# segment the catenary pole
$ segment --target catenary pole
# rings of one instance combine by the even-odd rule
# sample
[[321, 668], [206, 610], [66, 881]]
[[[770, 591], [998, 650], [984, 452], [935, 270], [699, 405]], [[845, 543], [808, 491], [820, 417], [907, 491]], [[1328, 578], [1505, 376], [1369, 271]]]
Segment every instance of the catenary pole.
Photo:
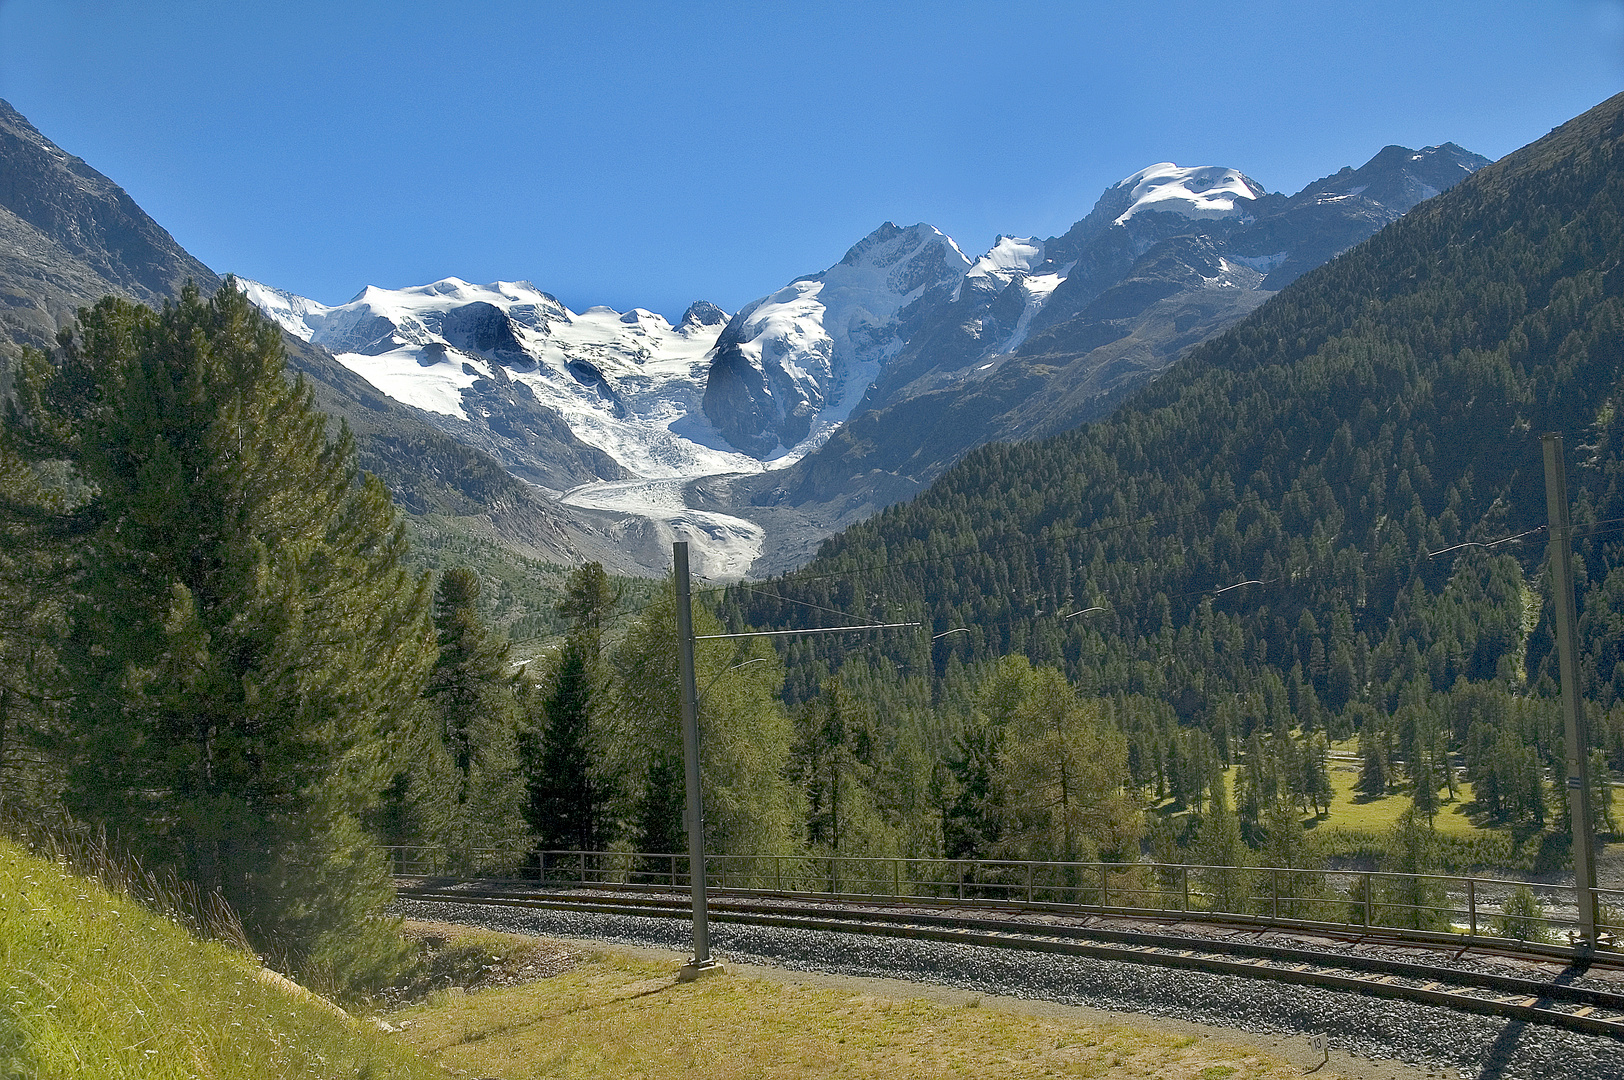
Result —
[[686, 782], [686, 818], [689, 846], [689, 869], [692, 911], [693, 957], [678, 975], [690, 980], [717, 966], [710, 955], [708, 936], [708, 909], [706, 893], [706, 867], [698, 722], [688, 542], [673, 542], [676, 595], [679, 682]]
[[683, 731], [693, 934], [693, 958], [679, 970], [678, 979], [688, 981], [721, 967], [710, 955], [708, 935], [708, 914], [703, 809], [698, 718], [699, 695], [696, 688], [695, 641], [849, 632], [920, 627], [920, 622], [875, 624], [795, 630], [694, 635], [688, 542], [673, 541], [673, 560], [675, 581], [680, 705]]
[[1550, 537], [1549, 549], [1563, 713], [1567, 795], [1571, 813], [1572, 852], [1580, 929], [1587, 945], [1596, 945], [1596, 876], [1593, 847], [1591, 792], [1589, 780], [1589, 737], [1580, 694], [1569, 500], [1566, 488], [1564, 446], [1561, 434], [1550, 433], [1542, 436]]

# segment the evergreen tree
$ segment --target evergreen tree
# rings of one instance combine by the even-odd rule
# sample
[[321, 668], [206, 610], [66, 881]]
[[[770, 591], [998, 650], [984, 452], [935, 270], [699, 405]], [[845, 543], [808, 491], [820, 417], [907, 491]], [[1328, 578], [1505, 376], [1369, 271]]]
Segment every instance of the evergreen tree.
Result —
[[1436, 831], [1423, 815], [1413, 807], [1404, 813], [1390, 831], [1382, 869], [1398, 877], [1382, 877], [1378, 892], [1378, 923], [1416, 929], [1433, 930], [1447, 928], [1448, 920], [1441, 910], [1447, 898], [1440, 880], [1425, 876], [1437, 872], [1438, 844]]
[[655, 854], [684, 852], [687, 845], [684, 820], [685, 808], [685, 790], [684, 762], [681, 757], [666, 748], [652, 753], [636, 809], [637, 847], [638, 851]]
[[540, 704], [523, 746], [527, 797], [525, 816], [542, 850], [603, 850], [613, 838], [614, 826], [611, 802], [614, 792], [596, 749], [596, 714], [602, 706], [599, 697], [603, 676], [595, 635], [573, 632], [567, 636], [556, 667], [545, 690], [536, 697]]
[[1440, 805], [1437, 793], [1438, 779], [1432, 760], [1430, 748], [1418, 745], [1415, 749], [1416, 756], [1409, 761], [1408, 769], [1412, 777], [1412, 802], [1415, 812], [1426, 817], [1429, 827], [1433, 825]]
[[261, 947], [288, 963], [344, 983], [391, 963], [399, 942], [379, 916], [392, 897], [385, 861], [360, 824], [387, 781], [387, 740], [401, 729], [433, 655], [427, 588], [400, 569], [406, 542], [385, 488], [371, 476], [358, 480], [348, 431], [331, 442], [307, 387], [286, 381], [281, 336], [228, 280], [207, 302], [191, 287], [160, 313], [110, 297], [80, 314], [77, 335], [64, 335], [50, 360], [35, 354], [23, 364], [11, 427], [12, 442], [30, 461], [64, 461], [86, 495], [57, 521], [79, 568], [62, 668], [69, 699], [57, 751], [68, 764], [66, 802], [74, 814], [103, 825], [152, 864], [173, 867], [202, 888], [224, 894]]
[[[434, 611], [438, 652], [423, 694], [433, 728], [424, 757], [416, 760], [431, 763], [429, 775], [411, 781], [416, 789], [443, 792], [449, 779], [452, 802], [446, 808], [452, 846], [464, 854], [480, 849], [496, 849], [513, 858], [523, 850], [524, 821], [520, 815], [522, 797], [517, 758], [517, 704], [508, 665], [509, 645], [489, 630], [478, 613], [481, 580], [471, 569], [458, 567], [444, 572], [436, 589]], [[437, 751], [432, 744], [436, 736], [442, 747]]]
[[507, 676], [508, 644], [485, 627], [476, 608], [482, 587], [478, 575], [466, 567], [457, 567], [443, 573], [435, 593], [434, 612], [438, 652], [423, 693], [441, 719], [441, 735], [464, 785], [474, 769], [477, 756], [501, 731], [500, 718], [507, 708], [510, 681]]
[[893, 852], [894, 846], [880, 815], [875, 795], [880, 747], [872, 716], [838, 678], [827, 681], [816, 698], [805, 707], [791, 767], [792, 774], [800, 776], [807, 794], [807, 843], [814, 849], [838, 853], [871, 855]]
[[52, 764], [38, 755], [58, 698], [55, 657], [64, 626], [63, 588], [71, 581], [72, 571], [63, 549], [49, 537], [49, 521], [66, 500], [63, 493], [49, 491], [29, 465], [0, 441], [0, 816], [38, 816], [54, 801], [60, 778]]
[[1221, 773], [1216, 773], [1211, 786], [1208, 807], [1197, 829], [1193, 853], [1198, 864], [1211, 868], [1201, 872], [1201, 883], [1206, 894], [1208, 909], [1218, 911], [1242, 912], [1246, 909], [1250, 886], [1250, 876], [1245, 869], [1249, 862], [1248, 850], [1242, 835], [1239, 821], [1231, 808]]
[[977, 723], [955, 740], [953, 753], [945, 765], [955, 784], [953, 799], [943, 810], [943, 852], [949, 858], [979, 859], [992, 857], [1002, 838], [1002, 824], [1006, 811], [1001, 802], [1001, 791], [996, 782], [1000, 764], [1001, 730], [988, 723]]
[[1387, 758], [1375, 727], [1376, 721], [1372, 715], [1360, 732], [1358, 747], [1360, 758], [1360, 768], [1356, 788], [1366, 796], [1378, 796], [1385, 793], [1388, 785]]
[[542, 850], [603, 850], [615, 840], [621, 819], [618, 775], [605, 750], [602, 723], [608, 674], [601, 655], [601, 625], [616, 599], [601, 564], [592, 561], [572, 571], [557, 609], [560, 616], [570, 619], [572, 625], [543, 691], [534, 697], [534, 706], [521, 746], [526, 793], [525, 816]]

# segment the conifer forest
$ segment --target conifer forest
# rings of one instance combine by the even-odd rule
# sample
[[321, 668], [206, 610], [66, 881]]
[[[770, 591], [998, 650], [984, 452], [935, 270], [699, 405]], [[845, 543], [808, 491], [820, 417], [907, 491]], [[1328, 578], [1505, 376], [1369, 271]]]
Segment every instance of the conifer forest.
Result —
[[[830, 539], [807, 566], [778, 578], [702, 588], [695, 597], [697, 634], [918, 622], [917, 629], [698, 642], [707, 844], [721, 854], [902, 856], [1323, 867], [1329, 861], [1406, 869], [1510, 867], [1559, 873], [1568, 852], [1540, 435], [1564, 434], [1572, 502], [1582, 675], [1601, 832], [1615, 832], [1610, 779], [1624, 768], [1624, 98], [1611, 101], [1464, 181], [1293, 284], [1103, 419], [1049, 439], [978, 448], [920, 495]], [[352, 434], [317, 410], [309, 385], [289, 375], [281, 334], [229, 280], [210, 297], [193, 288], [159, 310], [108, 297], [16, 367], [0, 435], [0, 809], [11, 815], [55, 815], [101, 829], [138, 857], [225, 897], [264, 954], [347, 985], [376, 984], [402, 963], [387, 848], [404, 845], [447, 872], [496, 856], [521, 865], [542, 851], [680, 852], [685, 836], [674, 585], [628, 581], [591, 562], [562, 571], [550, 622], [511, 636], [490, 620], [489, 593], [505, 584], [474, 565], [418, 569], [390, 491], [359, 467]], [[1398, 824], [1373, 829], [1332, 808], [1399, 801]]]

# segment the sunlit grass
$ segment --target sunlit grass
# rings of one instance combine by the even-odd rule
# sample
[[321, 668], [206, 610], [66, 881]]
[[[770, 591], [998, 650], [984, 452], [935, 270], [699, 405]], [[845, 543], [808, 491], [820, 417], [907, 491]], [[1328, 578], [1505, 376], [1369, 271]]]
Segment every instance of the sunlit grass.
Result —
[[379, 1031], [298, 994], [263, 981], [255, 959], [217, 943], [201, 941], [131, 901], [0, 840], [0, 1077], [193, 1078], [259, 1080], [272, 1077], [443, 1078], [443, 1074]]
[[[1410, 807], [1412, 800], [1407, 792], [1393, 792], [1367, 799], [1355, 787], [1358, 777], [1357, 765], [1344, 762], [1331, 762], [1330, 776], [1334, 793], [1328, 816], [1323, 820], [1325, 824], [1355, 830], [1380, 833], [1392, 828]], [[1467, 815], [1466, 808], [1473, 798], [1471, 784], [1457, 779], [1455, 798], [1452, 802], [1446, 789], [1439, 789], [1440, 807], [1433, 823], [1439, 833], [1465, 837], [1484, 831], [1475, 826]]]
[[1157, 1077], [1172, 1080], [1212, 1076], [1299, 1077], [1301, 1068], [1241, 1044], [1173, 1035], [1129, 1026], [1035, 1017], [992, 1008], [876, 997], [724, 974], [685, 984], [674, 981], [673, 966], [604, 953], [592, 955], [570, 972], [524, 986], [436, 999], [389, 1018], [405, 1025], [401, 1038], [456, 1072], [518, 1080], [536, 1077], [658, 1077], [703, 1075], [709, 1078], [881, 1077], [892, 1080], [920, 1077]]

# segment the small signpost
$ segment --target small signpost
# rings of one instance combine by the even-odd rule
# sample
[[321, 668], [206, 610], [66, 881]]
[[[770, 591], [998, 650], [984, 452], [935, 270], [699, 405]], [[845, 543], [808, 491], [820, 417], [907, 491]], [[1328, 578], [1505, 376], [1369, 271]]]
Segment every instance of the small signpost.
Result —
[[1329, 1060], [1329, 1039], [1324, 1033], [1315, 1033], [1310, 1035], [1309, 1044], [1312, 1050], [1321, 1053], [1323, 1060], [1306, 1071], [1304, 1075], [1316, 1072], [1327, 1064]]

